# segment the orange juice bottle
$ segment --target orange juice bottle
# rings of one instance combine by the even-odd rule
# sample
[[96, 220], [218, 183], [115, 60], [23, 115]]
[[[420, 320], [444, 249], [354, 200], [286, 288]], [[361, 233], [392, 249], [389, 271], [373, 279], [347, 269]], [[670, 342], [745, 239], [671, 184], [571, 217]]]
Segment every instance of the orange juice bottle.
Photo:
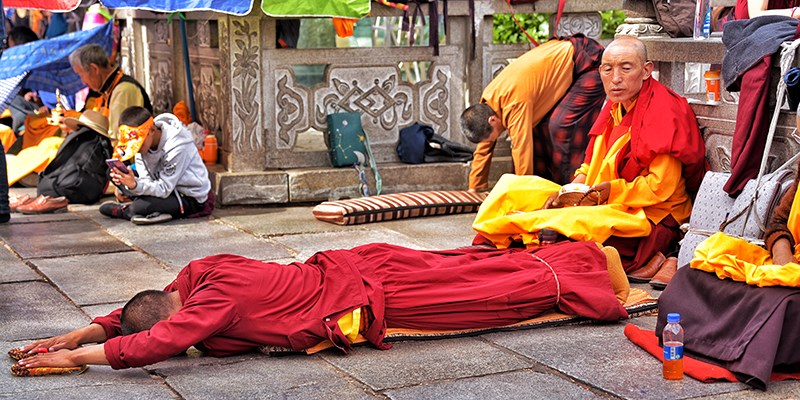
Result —
[[667, 325], [663, 328], [662, 337], [664, 356], [664, 360], [662, 368], [663, 379], [678, 380], [683, 379], [683, 349], [684, 331], [680, 324], [680, 314], [676, 313], [669, 313], [667, 316]]

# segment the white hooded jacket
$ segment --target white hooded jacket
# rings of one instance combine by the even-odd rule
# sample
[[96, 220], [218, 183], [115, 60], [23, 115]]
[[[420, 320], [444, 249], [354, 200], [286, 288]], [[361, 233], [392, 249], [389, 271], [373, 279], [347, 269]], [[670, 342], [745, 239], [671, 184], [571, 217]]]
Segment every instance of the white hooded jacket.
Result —
[[206, 167], [203, 162], [195, 145], [191, 132], [173, 114], [165, 113], [154, 118], [154, 125], [161, 130], [162, 135], [156, 150], [141, 151], [135, 155], [136, 168], [139, 175], [135, 188], [128, 190], [135, 196], [152, 196], [162, 198], [166, 198], [176, 192], [192, 197], [202, 204], [206, 201], [211, 186]]

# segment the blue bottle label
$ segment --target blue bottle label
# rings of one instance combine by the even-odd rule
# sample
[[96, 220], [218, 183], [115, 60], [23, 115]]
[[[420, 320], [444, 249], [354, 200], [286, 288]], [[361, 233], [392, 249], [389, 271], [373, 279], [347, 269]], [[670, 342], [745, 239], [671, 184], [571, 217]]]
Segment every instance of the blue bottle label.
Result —
[[664, 360], [679, 360], [683, 358], [683, 351], [684, 349], [682, 345], [678, 346], [669, 346], [665, 345], [663, 348], [664, 352]]

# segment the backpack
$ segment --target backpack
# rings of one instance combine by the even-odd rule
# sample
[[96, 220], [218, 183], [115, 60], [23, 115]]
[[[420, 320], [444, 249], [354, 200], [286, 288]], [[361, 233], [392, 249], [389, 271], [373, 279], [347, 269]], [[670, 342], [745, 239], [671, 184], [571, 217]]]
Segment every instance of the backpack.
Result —
[[109, 139], [86, 127], [82, 127], [68, 136], [60, 146], [55, 157], [40, 175], [36, 194], [55, 197], [64, 196], [72, 203], [91, 204], [97, 202], [104, 193], [108, 180], [108, 172], [105, 160], [112, 156], [112, 147]]
[[402, 162], [412, 164], [418, 164], [426, 162], [466, 162], [472, 160], [472, 155], [473, 151], [467, 146], [456, 142], [451, 141], [435, 133], [432, 127], [415, 123], [412, 125], [400, 130], [399, 140], [396, 149], [398, 156]]
[[694, 30], [694, 17], [696, 5], [696, 0], [653, 0], [653, 4], [656, 12], [656, 17], [659, 23], [670, 36], [674, 38], [679, 37], [692, 37]]

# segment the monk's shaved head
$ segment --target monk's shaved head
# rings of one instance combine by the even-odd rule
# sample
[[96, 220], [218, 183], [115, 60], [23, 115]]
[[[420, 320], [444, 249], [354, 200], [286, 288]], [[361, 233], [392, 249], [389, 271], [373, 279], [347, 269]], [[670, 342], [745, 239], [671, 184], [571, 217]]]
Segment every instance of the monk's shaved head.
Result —
[[615, 39], [606, 47], [605, 52], [615, 52], [618, 48], [622, 47], [632, 49], [638, 57], [641, 62], [643, 63], [647, 62], [648, 58], [647, 51], [645, 44], [639, 39], [635, 37], [631, 36], [622, 36]]

